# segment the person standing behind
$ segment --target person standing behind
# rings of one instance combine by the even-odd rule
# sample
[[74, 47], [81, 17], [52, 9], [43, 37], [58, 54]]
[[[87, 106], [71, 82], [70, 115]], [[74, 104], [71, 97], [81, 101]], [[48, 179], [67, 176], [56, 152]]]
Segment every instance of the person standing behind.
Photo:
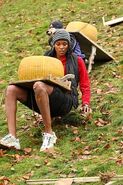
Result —
[[78, 84], [82, 95], [82, 113], [88, 113], [90, 110], [90, 82], [86, 68], [83, 60], [79, 57], [72, 53], [70, 45], [71, 44], [70, 40], [70, 36], [68, 32], [62, 29], [56, 31], [52, 38], [52, 53], [50, 53], [50, 57], [54, 57], [60, 60], [64, 67], [64, 74], [74, 74], [75, 78], [71, 80], [71, 90], [70, 92], [62, 90], [60, 87], [56, 86], [49, 85], [41, 81], [36, 81], [33, 86], [32, 90], [23, 88], [16, 85], [9, 85], [6, 90], [5, 103], [5, 108], [7, 117], [8, 129], [8, 134], [0, 140], [0, 144], [9, 147], [13, 147], [17, 149], [21, 149], [19, 140], [16, 135], [16, 121], [17, 101], [19, 101], [34, 111], [42, 115], [44, 126], [44, 130], [43, 134], [42, 143], [40, 150], [42, 152], [46, 151], [53, 147], [56, 142], [57, 138], [52, 128], [52, 118], [60, 116], [63, 116], [67, 114], [71, 111], [72, 107], [77, 108], [78, 106]]

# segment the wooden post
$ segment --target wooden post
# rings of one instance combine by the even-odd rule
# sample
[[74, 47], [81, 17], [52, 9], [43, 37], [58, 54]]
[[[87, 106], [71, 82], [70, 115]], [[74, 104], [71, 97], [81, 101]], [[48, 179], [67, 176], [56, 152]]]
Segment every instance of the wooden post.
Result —
[[[71, 182], [76, 183], [84, 183], [95, 182], [99, 182], [101, 181], [100, 177], [96, 176], [94, 177], [76, 177], [72, 178], [56, 179], [44, 179], [32, 180], [28, 180], [25, 182], [29, 185], [37, 185], [48, 184], [63, 185], [70, 185], [73, 183]], [[123, 180], [123, 175], [119, 175], [112, 177], [110, 182], [109, 182], [106, 184], [104, 185], [110, 185], [119, 180]]]
[[64, 179], [60, 179], [54, 184], [57, 185], [71, 185], [73, 181], [73, 179], [69, 178], [68, 179], [66, 178]]
[[92, 69], [92, 65], [94, 64], [94, 60], [96, 53], [96, 48], [93, 44], [92, 47], [92, 49], [91, 54], [88, 61], [89, 61], [88, 68], [88, 73], [90, 73]]
[[111, 185], [115, 183], [117, 181], [111, 181], [105, 184], [106, 185]]
[[119, 24], [123, 22], [123, 17], [118, 18], [105, 22], [105, 20], [103, 16], [102, 18], [104, 27], [105, 26], [111, 26]]

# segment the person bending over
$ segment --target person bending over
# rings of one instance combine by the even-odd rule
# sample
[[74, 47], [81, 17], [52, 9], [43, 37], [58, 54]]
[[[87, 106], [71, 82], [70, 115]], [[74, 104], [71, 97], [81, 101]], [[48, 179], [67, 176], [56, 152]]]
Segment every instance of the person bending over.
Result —
[[50, 57], [54, 57], [60, 60], [64, 67], [64, 74], [74, 74], [75, 78], [71, 82], [71, 89], [70, 93], [61, 89], [60, 87], [49, 85], [41, 81], [36, 81], [33, 86], [32, 90], [25, 89], [16, 85], [9, 85], [6, 90], [5, 102], [5, 106], [7, 118], [8, 128], [9, 134], [8, 134], [0, 140], [1, 144], [9, 147], [13, 146], [17, 149], [20, 149], [20, 144], [19, 140], [16, 135], [16, 121], [17, 101], [19, 101], [31, 109], [33, 107], [34, 111], [42, 115], [44, 125], [43, 140], [42, 144], [39, 151], [45, 151], [48, 149], [53, 148], [56, 142], [57, 138], [54, 131], [52, 129], [52, 118], [59, 116], [63, 116], [71, 111], [72, 107], [77, 108], [78, 106], [78, 93], [77, 89], [78, 85], [82, 94], [82, 112], [86, 113], [90, 110], [89, 106], [90, 102], [90, 83], [87, 71], [84, 63], [81, 57], [79, 57], [72, 53], [70, 45], [70, 34], [63, 29], [61, 29], [56, 31], [52, 38], [52, 52], [50, 53]]

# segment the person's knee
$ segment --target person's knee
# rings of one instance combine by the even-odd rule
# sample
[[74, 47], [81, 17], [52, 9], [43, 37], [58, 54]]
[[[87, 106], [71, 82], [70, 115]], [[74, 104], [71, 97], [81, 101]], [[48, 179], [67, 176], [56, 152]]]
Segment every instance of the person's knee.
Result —
[[41, 92], [39, 93], [43, 92], [46, 92], [46, 88], [44, 83], [39, 81], [37, 82], [35, 82], [33, 86], [33, 89], [35, 93]]
[[40, 81], [36, 81], [38, 82], [35, 82], [33, 86], [33, 91], [34, 89], [35, 94], [39, 94], [44, 93], [42, 94], [47, 93], [49, 96], [53, 91], [53, 87], [46, 84], [46, 83]]
[[14, 94], [16, 90], [16, 86], [14, 85], [9, 85], [6, 90], [6, 96], [11, 95], [13, 95]]

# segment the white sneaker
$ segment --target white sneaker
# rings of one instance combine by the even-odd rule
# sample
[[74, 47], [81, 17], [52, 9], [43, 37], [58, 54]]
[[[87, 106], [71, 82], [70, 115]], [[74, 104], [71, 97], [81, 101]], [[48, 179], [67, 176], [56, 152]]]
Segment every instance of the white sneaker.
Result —
[[57, 138], [54, 132], [52, 133], [54, 134], [44, 133], [43, 134], [43, 143], [40, 149], [40, 151], [43, 151], [50, 148], [53, 148], [55, 143], [56, 143]]
[[7, 135], [0, 140], [0, 144], [4, 145], [2, 146], [10, 147], [14, 147], [16, 149], [20, 149], [20, 146], [19, 139], [17, 139], [13, 136], [10, 134]]

